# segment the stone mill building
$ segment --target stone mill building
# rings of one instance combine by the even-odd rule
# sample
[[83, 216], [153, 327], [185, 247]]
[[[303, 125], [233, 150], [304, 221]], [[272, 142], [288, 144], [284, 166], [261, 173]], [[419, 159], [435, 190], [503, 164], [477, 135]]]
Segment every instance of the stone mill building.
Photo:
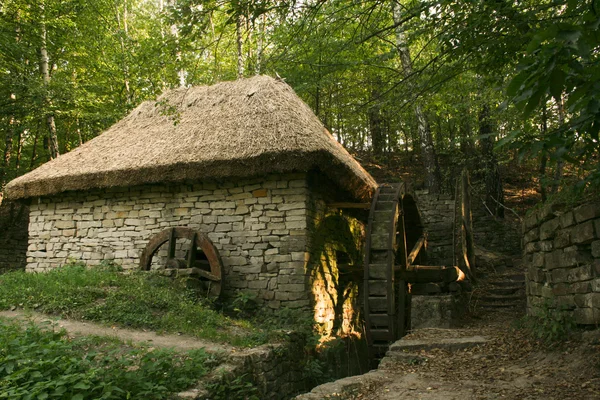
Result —
[[[342, 310], [330, 281], [332, 261], [343, 247], [345, 263], [359, 262], [347, 243], [355, 239], [359, 244], [362, 224], [326, 206], [333, 202], [369, 202], [377, 183], [328, 132], [306, 104], [283, 82], [263, 76], [210, 86], [178, 89], [166, 93], [157, 100], [144, 102], [122, 120], [92, 140], [8, 184], [5, 193], [7, 198], [30, 203], [29, 238], [26, 270], [38, 272], [58, 267], [73, 259], [94, 265], [106, 260], [120, 264], [126, 269], [138, 268], [141, 253], [152, 236], [170, 227], [189, 227], [207, 235], [219, 252], [223, 268], [223, 290], [226, 295], [241, 290], [252, 291], [263, 306], [299, 308], [321, 303], [314, 308], [324, 321], [333, 319], [326, 314]], [[329, 217], [327, 232], [345, 231], [346, 239], [328, 238], [318, 233], [320, 223]], [[349, 223], [342, 229], [335, 228], [335, 219], [344, 219]]]

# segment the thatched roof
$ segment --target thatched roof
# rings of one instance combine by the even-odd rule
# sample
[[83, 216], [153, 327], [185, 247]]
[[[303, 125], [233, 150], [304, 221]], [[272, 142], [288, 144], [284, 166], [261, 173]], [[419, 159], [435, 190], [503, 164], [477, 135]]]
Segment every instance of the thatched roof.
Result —
[[94, 139], [71, 151], [10, 182], [5, 189], [6, 198], [15, 199], [56, 194], [64, 191], [189, 180], [217, 179], [311, 170], [317, 168], [357, 199], [367, 201], [375, 187], [375, 181], [358, 163], [328, 132], [310, 109], [287, 84], [266, 75], [208, 86], [168, 91], [156, 101], [145, 101], [123, 119]]

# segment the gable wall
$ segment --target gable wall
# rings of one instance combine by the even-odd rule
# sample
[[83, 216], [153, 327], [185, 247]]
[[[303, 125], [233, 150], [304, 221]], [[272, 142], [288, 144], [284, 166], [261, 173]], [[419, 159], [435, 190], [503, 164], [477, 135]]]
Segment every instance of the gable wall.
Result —
[[271, 175], [266, 178], [222, 182], [150, 185], [83, 192], [68, 192], [56, 196], [33, 199], [30, 210], [29, 243], [27, 254], [27, 271], [40, 272], [63, 265], [71, 259], [95, 266], [104, 260], [116, 262], [126, 269], [138, 269], [139, 258], [150, 237], [169, 227], [188, 226], [207, 234], [219, 251], [224, 267], [224, 294], [233, 294], [238, 290], [251, 291], [257, 295], [259, 301], [274, 309], [284, 306], [292, 308], [307, 307], [310, 301], [305, 279], [305, 266], [307, 258], [307, 212], [308, 192], [306, 174]]

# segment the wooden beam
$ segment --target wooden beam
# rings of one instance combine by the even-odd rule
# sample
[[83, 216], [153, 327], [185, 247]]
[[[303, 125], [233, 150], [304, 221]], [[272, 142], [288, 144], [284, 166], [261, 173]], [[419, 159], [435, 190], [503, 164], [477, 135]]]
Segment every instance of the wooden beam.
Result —
[[411, 266], [412, 264], [416, 259], [419, 253], [425, 242], [425, 237], [421, 236], [411, 251], [407, 259], [407, 267]]
[[443, 282], [449, 283], [457, 280], [461, 274], [460, 268], [453, 266], [428, 266], [414, 265], [411, 269], [402, 271], [403, 266], [395, 266], [395, 270], [400, 272], [400, 279], [406, 280], [407, 282], [414, 283]]
[[331, 203], [327, 204], [327, 207], [331, 208], [350, 209], [368, 209], [371, 207], [371, 203], [361, 203], [339, 202], [334, 202], [336, 203]]

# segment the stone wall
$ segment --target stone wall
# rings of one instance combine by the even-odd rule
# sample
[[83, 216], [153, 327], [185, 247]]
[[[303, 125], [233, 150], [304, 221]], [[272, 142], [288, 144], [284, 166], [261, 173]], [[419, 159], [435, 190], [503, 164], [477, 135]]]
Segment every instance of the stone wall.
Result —
[[[368, 372], [368, 353], [366, 341], [354, 338], [340, 339], [334, 343], [330, 342], [315, 348], [304, 335], [293, 332], [288, 332], [284, 343], [270, 344], [250, 349], [242, 349], [227, 356], [222, 364], [198, 383], [196, 387], [178, 394], [178, 398], [209, 399], [214, 398], [213, 390], [217, 386], [231, 386], [234, 381], [238, 386], [240, 378], [254, 385], [258, 399], [279, 400], [289, 399], [300, 393], [308, 391], [316, 385], [325, 381]], [[310, 365], [318, 365], [322, 368], [319, 372], [306, 367]], [[238, 398], [244, 397], [238, 394]]]
[[455, 201], [450, 194], [430, 194], [428, 190], [415, 191], [415, 198], [427, 236], [427, 259], [429, 265], [456, 265], [454, 254], [453, 232], [454, 228], [455, 210]]
[[306, 174], [289, 174], [234, 181], [151, 185], [80, 192], [69, 192], [50, 197], [33, 199], [30, 210], [29, 243], [27, 254], [27, 271], [43, 271], [60, 266], [72, 259], [94, 265], [106, 260], [115, 262], [127, 269], [138, 268], [139, 258], [151, 236], [173, 226], [187, 226], [206, 233], [220, 253], [224, 267], [224, 292], [231, 295], [239, 289], [256, 293], [258, 301], [274, 309], [284, 306], [292, 308], [308, 307], [309, 303], [305, 269], [308, 252], [307, 206], [308, 194]]
[[488, 250], [508, 255], [519, 255], [521, 251], [520, 229], [518, 221], [513, 224], [508, 216], [503, 219], [497, 219], [490, 215], [488, 211], [486, 210], [474, 200], [472, 213], [473, 215], [473, 233], [475, 243], [484, 247]]
[[29, 218], [27, 206], [17, 203], [7, 201], [3, 201], [0, 205], [0, 274], [8, 271], [21, 269], [25, 269], [28, 234], [28, 224]]
[[557, 307], [567, 311], [578, 324], [600, 324], [600, 203], [585, 204], [572, 210], [559, 210], [549, 205], [533, 212], [523, 222], [524, 262], [528, 267], [526, 280], [527, 286], [528, 314], [532, 315], [542, 307]]

